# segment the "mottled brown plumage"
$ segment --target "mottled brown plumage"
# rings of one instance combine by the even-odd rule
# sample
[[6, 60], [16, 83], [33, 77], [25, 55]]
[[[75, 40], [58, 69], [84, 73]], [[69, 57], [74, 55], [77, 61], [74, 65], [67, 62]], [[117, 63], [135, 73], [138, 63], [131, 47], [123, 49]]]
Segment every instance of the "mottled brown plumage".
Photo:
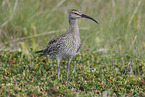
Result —
[[60, 71], [59, 64], [62, 59], [68, 59], [67, 74], [67, 79], [68, 81], [69, 72], [69, 68], [71, 60], [77, 53], [80, 47], [81, 43], [80, 37], [79, 34], [79, 30], [77, 22], [78, 22], [78, 18], [82, 17], [91, 19], [92, 20], [96, 22], [97, 24], [98, 22], [96, 20], [86, 15], [82, 14], [79, 10], [75, 9], [72, 9], [69, 13], [69, 28], [67, 32], [63, 34], [52, 39], [48, 44], [44, 50], [38, 51], [35, 53], [40, 53], [40, 52], [42, 53], [38, 56], [47, 56], [52, 59], [56, 59], [57, 60], [58, 68], [58, 78], [60, 78]]

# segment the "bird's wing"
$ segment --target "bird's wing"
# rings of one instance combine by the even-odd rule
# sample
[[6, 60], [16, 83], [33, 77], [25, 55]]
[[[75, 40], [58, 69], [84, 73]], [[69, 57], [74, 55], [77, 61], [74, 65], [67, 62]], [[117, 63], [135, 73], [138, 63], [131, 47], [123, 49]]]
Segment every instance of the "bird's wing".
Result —
[[60, 40], [62, 40], [63, 37], [64, 39], [63, 35], [60, 36], [58, 36], [54, 38], [48, 43], [46, 47], [41, 54], [42, 55], [48, 55], [46, 54], [51, 55], [51, 54], [55, 55], [57, 52], [58, 54], [58, 52], [60, 48], [60, 46], [61, 48], [64, 43]]

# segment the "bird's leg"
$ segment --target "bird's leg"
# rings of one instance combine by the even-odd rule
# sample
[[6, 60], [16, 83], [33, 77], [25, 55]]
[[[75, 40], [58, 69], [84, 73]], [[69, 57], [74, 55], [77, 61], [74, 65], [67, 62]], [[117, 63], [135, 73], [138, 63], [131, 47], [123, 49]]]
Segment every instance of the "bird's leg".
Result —
[[60, 68], [59, 67], [60, 61], [61, 60], [57, 59], [58, 71], [58, 80], [60, 77]]
[[72, 58], [70, 58], [68, 59], [67, 72], [67, 80], [68, 82], [69, 74], [69, 69], [70, 63]]

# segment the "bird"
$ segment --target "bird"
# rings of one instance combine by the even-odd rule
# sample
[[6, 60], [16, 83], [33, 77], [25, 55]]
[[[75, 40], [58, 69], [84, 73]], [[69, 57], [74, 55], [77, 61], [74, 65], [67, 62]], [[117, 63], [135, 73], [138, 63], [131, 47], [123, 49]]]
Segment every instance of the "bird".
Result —
[[40, 53], [39, 57], [42, 56], [46, 56], [51, 59], [56, 59], [57, 61], [58, 80], [60, 77], [60, 70], [59, 66], [62, 59], [68, 60], [67, 69], [67, 82], [69, 78], [69, 71], [70, 63], [73, 57], [79, 53], [78, 50], [79, 50], [81, 45], [81, 41], [79, 33], [78, 20], [80, 18], [87, 18], [92, 20], [98, 24], [98, 21], [91, 17], [82, 13], [80, 10], [76, 9], [73, 9], [69, 11], [69, 27], [66, 33], [63, 34], [52, 39], [43, 50], [36, 51], [36, 53]]

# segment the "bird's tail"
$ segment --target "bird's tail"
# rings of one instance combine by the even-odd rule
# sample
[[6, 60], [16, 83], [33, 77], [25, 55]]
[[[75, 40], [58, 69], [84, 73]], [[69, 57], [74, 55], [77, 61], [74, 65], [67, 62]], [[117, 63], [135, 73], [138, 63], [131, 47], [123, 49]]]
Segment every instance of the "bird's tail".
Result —
[[42, 50], [38, 51], [34, 52], [36, 53], [40, 53], [44, 51]]
[[41, 51], [37, 51], [34, 53], [40, 53], [39, 57], [43, 56], [44, 54], [43, 55], [43, 50], [39, 50]]

